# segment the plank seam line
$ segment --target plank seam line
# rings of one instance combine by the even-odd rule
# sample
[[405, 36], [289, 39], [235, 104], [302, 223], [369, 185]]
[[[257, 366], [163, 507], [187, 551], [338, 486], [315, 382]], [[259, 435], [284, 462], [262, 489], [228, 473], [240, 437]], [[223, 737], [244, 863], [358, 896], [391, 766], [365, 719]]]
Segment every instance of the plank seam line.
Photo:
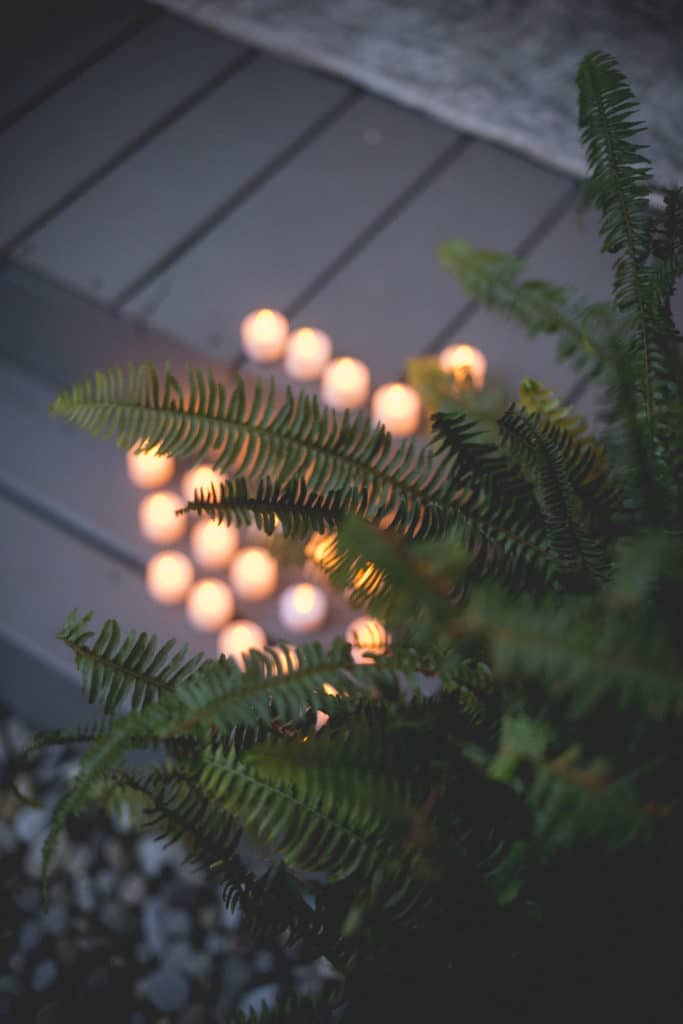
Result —
[[[344, 115], [353, 106], [358, 102], [361, 92], [351, 87], [345, 95], [274, 156], [267, 164], [239, 189], [210, 212], [147, 269], [116, 295], [109, 305], [113, 309], [118, 311], [175, 263], [216, 227], [229, 217], [235, 209], [247, 200], [273, 177], [308, 145]], [[132, 320], [144, 319], [147, 313], [143, 312], [140, 316], [131, 316]]]
[[[368, 224], [359, 233], [284, 309], [285, 314], [290, 320], [373, 240], [395, 220], [402, 210], [426, 188], [452, 163], [459, 158], [474, 140], [468, 136], [460, 136], [450, 143], [442, 153], [407, 186]], [[247, 360], [240, 349], [228, 364], [231, 372], [238, 372]]]
[[3, 246], [6, 251], [11, 250], [22, 244], [70, 205], [84, 195], [104, 178], [164, 131], [176, 120], [190, 111], [227, 80], [255, 59], [257, 51], [247, 50], [230, 60], [227, 65], [175, 105], [151, 125], [130, 141], [115, 154], [96, 168], [17, 233]]
[[145, 576], [143, 563], [124, 548], [107, 539], [101, 534], [70, 519], [67, 515], [52, 507], [48, 507], [35, 498], [28, 495], [5, 478], [0, 478], [0, 498], [4, 498], [52, 528], [56, 528], [79, 542], [104, 555], [141, 577]]
[[[573, 182], [571, 186], [522, 240], [518, 245], [512, 248], [512, 253], [519, 258], [526, 258], [532, 251], [547, 235], [552, 228], [571, 207], [575, 201], [577, 186]], [[423, 354], [429, 354], [437, 348], [452, 334], [461, 329], [480, 304], [473, 299], [469, 299], [463, 308], [444, 325], [423, 350]]]
[[310, 284], [299, 293], [285, 309], [286, 315], [291, 318], [348, 264], [360, 254], [365, 247], [394, 221], [406, 206], [416, 198], [452, 163], [466, 150], [473, 140], [468, 137], [459, 137], [449, 144], [444, 151], [389, 203], [313, 280]]
[[10, 112], [0, 119], [0, 133], [5, 131], [35, 109], [46, 100], [74, 81], [98, 62], [124, 45], [162, 17], [162, 11], [148, 9], [139, 15], [133, 22], [93, 50], [86, 56], [30, 96]]
[[[580, 187], [576, 182], [572, 182], [569, 188], [511, 252], [520, 259], [528, 257], [566, 213], [574, 206]], [[423, 356], [432, 353], [450, 337], [462, 330], [481, 305], [471, 298], [465, 305], [437, 334], [423, 351]], [[573, 385], [567, 397], [561, 400], [566, 405], [570, 400], [576, 401], [581, 395], [591, 375], [584, 375]]]

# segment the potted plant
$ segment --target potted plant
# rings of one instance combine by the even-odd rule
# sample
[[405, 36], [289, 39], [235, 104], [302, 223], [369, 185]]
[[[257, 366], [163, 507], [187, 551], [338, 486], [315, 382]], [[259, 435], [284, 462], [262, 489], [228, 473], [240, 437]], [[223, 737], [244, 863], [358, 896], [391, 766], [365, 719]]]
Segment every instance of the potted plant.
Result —
[[[231, 475], [219, 493], [198, 492], [185, 510], [272, 530], [278, 520], [285, 538], [332, 537], [322, 566], [344, 587], [369, 560], [378, 568], [362, 600], [389, 628], [386, 644], [360, 659], [346, 642], [255, 650], [245, 660], [191, 658], [145, 634], [122, 635], [112, 620], [94, 635], [87, 616], [71, 613], [59, 636], [73, 649], [89, 701], [104, 704], [102, 723], [67, 733], [39, 735], [34, 743], [89, 741], [79, 771], [56, 809], [44, 853], [44, 881], [60, 828], [91, 801], [137, 800], [147, 824], [205, 865], [257, 930], [301, 944], [302, 956], [327, 956], [342, 977], [321, 1000], [263, 1009], [263, 1021], [407, 1019], [423, 1012], [435, 1019], [502, 1011], [547, 1018], [606, 997], [613, 1015], [638, 1005], [652, 1010], [678, 989], [678, 953], [666, 932], [680, 925], [683, 737], [680, 610], [683, 599], [683, 360], [669, 302], [683, 267], [683, 206], [680, 189], [667, 192], [662, 213], [649, 207], [651, 184], [630, 89], [612, 57], [595, 51], [578, 68], [579, 120], [592, 174], [589, 196], [602, 212], [603, 248], [614, 255], [614, 302], [581, 307], [560, 288], [523, 278], [521, 261], [452, 242], [441, 258], [476, 298], [538, 332], [557, 333], [562, 350], [606, 387], [606, 430], [600, 440], [535, 381], [523, 381], [520, 400], [485, 425], [456, 402], [433, 413], [429, 448], [400, 444], [361, 415], [337, 416], [308, 397], [287, 395], [282, 407], [260, 386], [249, 398], [241, 381], [229, 392], [207, 373], [190, 370], [187, 386], [147, 365], [98, 375], [57, 396], [52, 411], [131, 450], [143, 436], [146, 448], [198, 460], [213, 449], [216, 469]], [[239, 854], [244, 832], [272, 851], [272, 861], [259, 875]], [[126, 767], [127, 751], [164, 745], [165, 760], [143, 770]], [[441, 682], [430, 697], [412, 683], [425, 674]], [[331, 715], [326, 730], [315, 733], [315, 712]]]

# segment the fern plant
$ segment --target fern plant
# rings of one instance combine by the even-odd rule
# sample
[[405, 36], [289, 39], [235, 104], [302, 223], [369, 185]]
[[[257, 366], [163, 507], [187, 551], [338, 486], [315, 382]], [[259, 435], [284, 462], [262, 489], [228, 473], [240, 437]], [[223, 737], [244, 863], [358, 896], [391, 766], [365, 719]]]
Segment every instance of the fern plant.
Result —
[[[591, 195], [602, 213], [603, 249], [615, 255], [614, 301], [587, 305], [561, 287], [523, 278], [520, 260], [452, 241], [441, 248], [442, 261], [472, 296], [537, 333], [556, 334], [561, 356], [574, 359], [606, 389], [605, 437], [593, 438], [584, 422], [533, 379], [523, 380], [519, 400], [486, 424], [452, 399], [432, 416], [430, 444], [400, 443], [361, 415], [336, 415], [305, 394], [278, 402], [274, 386], [221, 385], [210, 373], [190, 370], [187, 385], [147, 365], [97, 374], [57, 396], [51, 411], [121, 445], [200, 460], [209, 456], [228, 480], [219, 491], [197, 492], [184, 511], [272, 532], [279, 521], [286, 538], [329, 537], [321, 564], [335, 585], [348, 588], [363, 573], [359, 600], [387, 624], [392, 642], [359, 664], [347, 643], [273, 647], [236, 661], [192, 656], [143, 633], [123, 637], [113, 621], [92, 633], [88, 617], [72, 612], [59, 636], [73, 649], [88, 702], [103, 704], [102, 722], [73, 732], [39, 734], [35, 743], [87, 741], [79, 773], [57, 807], [44, 852], [44, 885], [60, 828], [90, 801], [131, 798], [157, 835], [183, 843], [188, 858], [205, 865], [254, 929], [328, 958], [344, 978], [318, 1005], [281, 1004], [258, 1019], [356, 1021], [475, 1011], [547, 1016], [558, 999], [575, 1010], [600, 993], [612, 1010], [656, 1004], [675, 993], [680, 972], [666, 932], [680, 921], [683, 739], [680, 608], [683, 601], [683, 360], [669, 301], [683, 269], [683, 204], [680, 189], [668, 192], [663, 215], [649, 209], [650, 176], [629, 87], [610, 55], [596, 52], [585, 57], [578, 71], [579, 121], [592, 173]], [[246, 866], [240, 844], [252, 835], [271, 850], [272, 860], [260, 875]], [[125, 763], [129, 750], [164, 746], [164, 764], [132, 772]], [[324, 734], [314, 732], [318, 709], [332, 716]], [[430, 697], [417, 685], [426, 675], [440, 682]]]

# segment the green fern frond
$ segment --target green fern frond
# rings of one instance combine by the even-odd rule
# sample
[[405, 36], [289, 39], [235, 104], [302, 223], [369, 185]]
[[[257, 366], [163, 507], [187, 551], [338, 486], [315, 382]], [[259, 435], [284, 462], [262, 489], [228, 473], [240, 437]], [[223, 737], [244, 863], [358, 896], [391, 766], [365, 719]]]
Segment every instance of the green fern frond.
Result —
[[456, 478], [464, 484], [457, 498], [457, 511], [454, 519], [456, 534], [475, 556], [469, 568], [468, 577], [473, 580], [487, 576], [499, 577], [510, 585], [521, 589], [524, 585], [542, 589], [553, 583], [556, 573], [546, 534], [546, 525], [538, 505], [533, 488], [510, 459], [495, 446], [480, 440], [478, 428], [463, 413], [447, 414], [438, 413], [432, 418], [436, 449], [443, 457], [451, 460]]
[[266, 647], [263, 651], [253, 650], [245, 655], [243, 670], [231, 659], [223, 658], [206, 666], [198, 676], [175, 688], [162, 705], [166, 716], [162, 735], [164, 739], [180, 736], [209, 725], [225, 732], [237, 726], [255, 727], [270, 723], [275, 719], [284, 722], [301, 719], [308, 708], [330, 712], [336, 708], [339, 698], [330, 696], [325, 689], [326, 682], [351, 701], [363, 694], [353, 677], [359, 673], [351, 657], [349, 645], [341, 641], [336, 641], [328, 651], [319, 643], [302, 644], [291, 651], [287, 645]]
[[526, 413], [537, 416], [540, 425], [562, 454], [572, 485], [583, 502], [583, 507], [590, 520], [596, 522], [604, 532], [608, 530], [623, 509], [623, 494], [608, 461], [604, 446], [590, 434], [588, 426], [584, 418], [562, 404], [554, 392], [531, 378], [525, 378], [520, 385], [520, 404]]
[[250, 1009], [247, 1013], [239, 1011], [228, 1018], [227, 1024], [332, 1024], [339, 1019], [338, 1012], [341, 996], [335, 988], [331, 992], [321, 995], [292, 996], [288, 995], [280, 997], [272, 1007], [262, 1003], [260, 1010]]
[[129, 368], [128, 382], [119, 368], [99, 373], [59, 395], [50, 409], [96, 435], [115, 436], [119, 446], [131, 449], [144, 437], [140, 451], [159, 445], [159, 453], [200, 460], [218, 448], [213, 468], [220, 473], [262, 478], [268, 475], [282, 487], [301, 477], [310, 490], [323, 495], [356, 487], [358, 494], [367, 489], [366, 517], [373, 519], [392, 514], [394, 527], [409, 532], [419, 527], [421, 535], [437, 534], [445, 529], [444, 501], [453, 490], [447, 469], [409, 439], [395, 447], [383, 426], [373, 426], [366, 416], [351, 416], [348, 410], [340, 417], [304, 392], [295, 398], [289, 388], [279, 409], [272, 379], [265, 393], [259, 382], [248, 400], [243, 380], [238, 379], [230, 395], [210, 371], [189, 370], [189, 387], [186, 399], [178, 380], [167, 370], [162, 384], [151, 364]]
[[643, 123], [632, 120], [639, 106], [615, 59], [609, 54], [593, 51], [582, 60], [577, 75], [579, 91], [579, 126], [594, 184], [593, 197], [602, 213], [603, 251], [616, 254], [614, 294], [617, 307], [623, 312], [632, 316], [643, 363], [641, 381], [644, 393], [645, 413], [651, 432], [654, 424], [653, 361], [657, 344], [652, 316], [652, 274], [646, 263], [650, 248], [651, 219], [648, 198], [653, 188], [649, 163], [643, 155], [644, 146], [634, 141], [636, 135], [644, 129]]
[[171, 656], [176, 641], [170, 640], [158, 649], [157, 637], [131, 630], [123, 642], [118, 622], [107, 619], [93, 644], [87, 643], [95, 634], [87, 629], [92, 612], [80, 618], [76, 609], [70, 614], [58, 636], [74, 653], [76, 664], [81, 674], [84, 695], [89, 703], [104, 702], [105, 714], [114, 714], [128, 696], [132, 694], [131, 703], [134, 710], [145, 707], [164, 692], [191, 678], [204, 665], [204, 655], [198, 654], [186, 661], [187, 643]]
[[535, 475], [548, 536], [557, 565], [558, 574], [564, 585], [572, 589], [590, 588], [606, 577], [610, 565], [603, 542], [587, 533], [574, 488], [576, 479], [583, 480], [586, 473], [586, 462], [590, 475], [595, 457], [591, 452], [584, 453], [560, 427], [543, 425], [537, 412], [531, 417], [512, 404], [498, 423], [503, 443], [528, 466]]
[[366, 512], [368, 495], [366, 490], [349, 487], [344, 492], [332, 491], [323, 495], [309, 490], [303, 478], [294, 478], [284, 485], [267, 477], [259, 482], [254, 493], [250, 493], [248, 485], [243, 476], [221, 483], [218, 493], [212, 485], [211, 492], [198, 491], [183, 511], [206, 515], [214, 521], [243, 526], [253, 524], [268, 535], [272, 534], [279, 523], [285, 538], [306, 539], [313, 533], [323, 533], [334, 530], [347, 513], [362, 515]]
[[19, 757], [22, 758], [33, 752], [49, 746], [57, 745], [64, 746], [86, 742], [91, 742], [108, 733], [111, 727], [111, 721], [106, 718], [79, 725], [68, 731], [58, 729], [52, 730], [43, 730], [36, 733], [33, 740], [19, 752]]
[[535, 766], [534, 782], [529, 791], [529, 801], [534, 810], [535, 829], [540, 855], [544, 859], [579, 844], [599, 843], [604, 854], [628, 846], [637, 838], [645, 838], [652, 831], [652, 822], [641, 805], [633, 778], [612, 778], [608, 769], [598, 761], [584, 763], [579, 746], [573, 746], [552, 760], [541, 762]]
[[519, 399], [521, 407], [529, 414], [537, 413], [543, 422], [559, 426], [575, 440], [591, 450], [604, 456], [604, 450], [599, 441], [590, 435], [588, 425], [584, 417], [574, 411], [572, 407], [563, 405], [557, 394], [534, 378], [526, 377], [519, 384]]
[[408, 862], [402, 844], [388, 830], [382, 816], [384, 801], [377, 803], [373, 798], [377, 795], [367, 777], [360, 779], [343, 800], [336, 800], [340, 787], [326, 788], [326, 780], [307, 774], [302, 776], [297, 788], [276, 775], [272, 778], [260, 746], [252, 749], [246, 758], [262, 757], [263, 763], [238, 760], [232, 752], [206, 751], [199, 783], [206, 793], [232, 814], [263, 843], [292, 867], [309, 872], [325, 872], [332, 883], [355, 875], [369, 879], [376, 871], [380, 874], [405, 871]]
[[468, 611], [468, 626], [482, 631], [490, 647], [493, 668], [499, 678], [512, 678], [517, 674], [547, 684], [555, 696], [568, 698], [572, 715], [579, 717], [588, 713], [607, 695], [612, 694], [620, 708], [638, 707], [654, 719], [659, 719], [680, 704], [683, 683], [679, 654], [672, 643], [668, 624], [650, 608], [639, 605], [637, 609], [609, 608], [590, 597], [547, 599], [541, 604], [526, 596], [519, 598], [513, 605], [490, 588], [481, 588], [474, 596]]
[[557, 335], [558, 359], [572, 360], [577, 368], [584, 370], [588, 364], [593, 375], [600, 369], [602, 362], [602, 339], [614, 322], [614, 313], [607, 303], [589, 303], [574, 296], [571, 290], [539, 280], [520, 280], [525, 270], [525, 261], [509, 254], [474, 247], [466, 241], [458, 239], [442, 244], [438, 250], [441, 265], [456, 276], [459, 284], [469, 296], [489, 309], [520, 324], [532, 338], [546, 334]]

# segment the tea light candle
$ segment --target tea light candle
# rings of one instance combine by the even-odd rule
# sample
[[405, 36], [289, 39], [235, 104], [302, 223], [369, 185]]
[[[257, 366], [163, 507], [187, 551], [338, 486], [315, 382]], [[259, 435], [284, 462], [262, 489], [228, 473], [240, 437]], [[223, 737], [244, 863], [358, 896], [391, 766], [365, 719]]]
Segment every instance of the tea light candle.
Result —
[[203, 491], [210, 494], [212, 485], [213, 485], [217, 495], [220, 495], [220, 488], [225, 478], [214, 471], [210, 465], [204, 464], [189, 470], [182, 475], [181, 482], [181, 491], [187, 502], [194, 500], [195, 491]]
[[339, 410], [360, 408], [367, 400], [370, 392], [370, 371], [366, 364], [357, 359], [349, 357], [344, 357], [330, 361], [324, 369], [321, 382], [321, 394], [324, 401], [332, 407]]
[[443, 349], [438, 358], [439, 369], [444, 373], [452, 375], [458, 383], [466, 383], [469, 378], [473, 387], [478, 390], [484, 387], [488, 363], [486, 358], [481, 351], [467, 344], [450, 345]]
[[179, 551], [163, 551], [154, 555], [147, 563], [145, 576], [148, 593], [157, 602], [164, 605], [174, 605], [182, 602], [194, 580], [195, 572], [194, 567], [189, 557]]
[[257, 601], [264, 600], [275, 592], [278, 582], [278, 563], [268, 551], [259, 547], [247, 547], [237, 552], [232, 561], [229, 572], [230, 583], [238, 597], [246, 601]]
[[172, 480], [176, 468], [175, 459], [171, 456], [162, 456], [158, 454], [159, 444], [148, 451], [137, 454], [133, 448], [126, 453], [126, 460], [127, 474], [132, 483], [141, 488], [149, 489], [163, 486]]
[[287, 337], [289, 333], [289, 322], [283, 314], [271, 309], [260, 309], [249, 314], [242, 320], [240, 329], [243, 352], [252, 360], [259, 363], [271, 363], [280, 359], [284, 354]]
[[194, 583], [189, 590], [186, 601], [186, 612], [188, 620], [195, 629], [202, 632], [214, 632], [224, 626], [227, 621], [233, 618], [235, 611], [235, 602], [233, 594], [229, 586], [220, 579], [204, 578]]
[[291, 334], [288, 339], [284, 359], [284, 369], [289, 376], [298, 381], [311, 381], [319, 378], [324, 368], [330, 360], [332, 352], [332, 342], [328, 334], [318, 329], [307, 327], [302, 327]]
[[303, 634], [313, 632], [322, 626], [327, 616], [329, 607], [328, 597], [322, 589], [310, 583], [300, 583], [287, 587], [280, 595], [278, 601], [278, 613], [281, 624], [287, 629]]
[[233, 657], [240, 666], [244, 668], [244, 654], [253, 649], [263, 649], [267, 643], [267, 637], [265, 631], [255, 622], [241, 619], [233, 621], [224, 627], [220, 632], [217, 639], [217, 652], [228, 657]]
[[352, 646], [351, 653], [353, 661], [357, 664], [367, 664], [373, 660], [368, 654], [380, 655], [386, 651], [391, 639], [383, 624], [376, 618], [369, 616], [360, 616], [351, 622], [345, 631], [345, 639]]
[[405, 437], [415, 433], [420, 425], [422, 409], [421, 399], [416, 389], [408, 385], [400, 383], [389, 383], [378, 388], [374, 393], [371, 404], [371, 417], [377, 423], [382, 423], [391, 434], [396, 437]]
[[239, 546], [239, 532], [235, 524], [221, 523], [208, 519], [200, 519], [192, 528], [190, 534], [190, 549], [195, 562], [204, 569], [215, 570], [224, 568], [228, 565]]
[[185, 506], [180, 495], [170, 491], [160, 491], [145, 497], [140, 503], [138, 510], [138, 520], [140, 531], [145, 538], [155, 544], [173, 544], [183, 537], [187, 528], [186, 516], [176, 516], [176, 510]]

